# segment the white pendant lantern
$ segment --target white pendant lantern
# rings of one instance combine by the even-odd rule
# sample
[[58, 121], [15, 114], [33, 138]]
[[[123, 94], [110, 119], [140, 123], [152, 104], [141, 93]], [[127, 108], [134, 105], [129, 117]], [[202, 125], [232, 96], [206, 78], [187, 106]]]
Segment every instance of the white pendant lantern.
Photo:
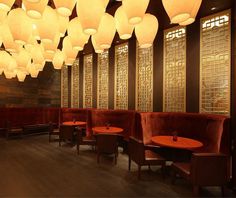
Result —
[[96, 33], [98, 29], [100, 22], [101, 19], [104, 13], [104, 4], [103, 0], [78, 0], [77, 3], [76, 9], [77, 11], [77, 15], [82, 26], [83, 30], [85, 34], [92, 35]]
[[26, 73], [26, 72], [18, 70], [17, 71], [17, 78], [19, 82], [24, 82], [27, 74]]
[[69, 23], [67, 32], [71, 42], [73, 50], [79, 50], [77, 51], [83, 50], [85, 43], [87, 43], [89, 38], [89, 35], [83, 33], [82, 27], [80, 22], [77, 16], [76, 18], [72, 19]]
[[69, 17], [65, 17], [58, 15], [59, 27], [60, 37], [64, 37], [65, 35], [65, 33], [67, 30], [69, 22]]
[[144, 15], [146, 11], [150, 0], [124, 0], [123, 2], [122, 0], [122, 5], [125, 12], [127, 16], [129, 23], [135, 25], [141, 22]]
[[44, 55], [43, 53], [45, 61], [50, 62], [52, 62], [54, 57], [54, 54], [56, 53], [52, 53], [44, 52]]
[[35, 39], [39, 41], [40, 39], [41, 41], [39, 34], [38, 27], [37, 26], [37, 22], [34, 21], [36, 20], [32, 20], [32, 35]]
[[163, 5], [170, 19], [171, 23], [181, 23], [187, 20], [190, 16], [194, 6], [196, 0], [162, 0]]
[[16, 74], [15, 71], [11, 71], [6, 69], [5, 68], [4, 73], [6, 79], [10, 79], [14, 78]]
[[55, 10], [48, 6], [45, 9], [45, 10], [41, 19], [38, 20], [37, 25], [40, 37], [42, 42], [47, 43], [52, 43], [56, 35], [59, 31], [59, 25], [58, 18], [57, 14]]
[[7, 66], [7, 70], [14, 71], [17, 67], [17, 63], [15, 59], [11, 56], [10, 55], [10, 59]]
[[105, 13], [101, 20], [101, 22], [99, 26], [98, 32], [94, 35], [94, 39], [95, 39], [98, 46], [104, 49], [106, 49], [110, 48], [111, 45], [116, 32], [115, 21], [115, 19], [110, 14], [106, 13]]
[[36, 69], [40, 71], [43, 71], [45, 64], [45, 60], [44, 62], [40, 64], [36, 64], [32, 63], [34, 64]]
[[32, 34], [30, 38], [24, 46], [27, 51], [30, 52], [33, 46], [37, 44], [37, 42], [34, 36]]
[[7, 16], [7, 11], [3, 10], [0, 9], [0, 23], [3, 23]]
[[41, 0], [25, 0], [29, 2], [36, 3], [40, 1]]
[[58, 13], [62, 16], [67, 17], [68, 17], [72, 14], [72, 10], [74, 9], [76, 2], [76, 0], [53, 0]]
[[15, 58], [17, 65], [17, 69], [19, 69], [23, 71], [23, 70], [25, 71], [28, 65], [31, 61], [31, 57], [29, 52], [28, 52], [23, 48], [21, 49], [20, 50], [18, 54], [14, 54], [13, 57]]
[[70, 66], [72, 66], [75, 60], [76, 59], [68, 59], [68, 57], [65, 61], [65, 65]]
[[157, 18], [153, 15], [149, 14], [145, 14], [141, 23], [135, 26], [135, 33], [140, 47], [143, 48], [147, 48], [152, 46], [154, 40], [158, 30], [159, 24]]
[[65, 60], [66, 57], [65, 56], [64, 52], [58, 49], [55, 54], [53, 59], [53, 63], [54, 69], [61, 69]]
[[123, 39], [127, 39], [131, 38], [134, 29], [134, 25], [131, 25], [128, 21], [128, 19], [126, 13], [124, 11], [123, 7], [121, 6], [116, 10], [115, 14], [116, 28], [120, 38]]
[[95, 52], [99, 54], [99, 53], [103, 53], [104, 51], [104, 49], [97, 45], [96, 40], [95, 42], [94, 34], [91, 38], [93, 47], [94, 47]]
[[41, 0], [37, 2], [30, 2], [27, 0], [23, 0], [23, 5], [25, 6], [27, 15], [34, 19], [39, 19], [41, 18], [46, 7], [48, 3], [48, 0]]
[[7, 68], [11, 59], [11, 58], [10, 54], [3, 50], [1, 51], [0, 52], [0, 68], [4, 68], [3, 69]]
[[193, 8], [189, 18], [185, 21], [180, 23], [179, 25], [186, 26], [192, 24], [195, 20], [197, 14], [201, 5], [202, 1], [203, 0], [196, 0]]
[[43, 45], [37, 44], [33, 46], [31, 52], [31, 54], [33, 61], [34, 64], [40, 64], [40, 65], [44, 63], [45, 59], [44, 61], [44, 57], [43, 54], [44, 50], [42, 46]]
[[13, 38], [7, 23], [7, 20], [5, 20], [0, 26], [0, 30], [3, 43], [5, 50], [9, 52], [14, 53], [18, 52], [19, 48], [19, 45], [14, 42], [13, 39]]
[[30, 64], [29, 68], [28, 68], [30, 76], [33, 78], [37, 78], [40, 71], [38, 70], [34, 64]]
[[57, 33], [55, 37], [53, 42], [51, 43], [42, 43], [42, 44], [44, 48], [45, 52], [51, 53], [55, 53], [57, 49], [58, 45], [60, 41], [60, 33]]
[[23, 45], [28, 41], [32, 33], [32, 25], [31, 21], [22, 8], [18, 8], [10, 11], [7, 18], [9, 27], [12, 34], [13, 38], [15, 42], [20, 44]]
[[76, 58], [78, 54], [78, 51], [73, 49], [72, 46], [72, 45], [68, 36], [66, 36], [63, 41], [63, 47], [62, 51], [65, 53], [66, 59], [66, 60], [70, 61], [74, 61]]
[[109, 2], [109, 0], [103, 0], [104, 8], [104, 13], [106, 10], [106, 8]]
[[2, 75], [4, 70], [3, 68], [0, 68], [0, 75]]
[[0, 0], [0, 9], [5, 11], [9, 11], [13, 5], [15, 1], [16, 0]]

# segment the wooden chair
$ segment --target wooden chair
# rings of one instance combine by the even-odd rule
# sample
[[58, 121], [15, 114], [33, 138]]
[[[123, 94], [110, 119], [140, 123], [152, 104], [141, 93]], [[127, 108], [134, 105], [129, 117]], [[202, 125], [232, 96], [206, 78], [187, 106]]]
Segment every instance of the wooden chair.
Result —
[[8, 138], [9, 140], [10, 136], [17, 136], [21, 138], [23, 134], [23, 127], [19, 127], [15, 128], [17, 127], [12, 127], [10, 122], [7, 122], [6, 125], [6, 133], [5, 135], [7, 140]]
[[74, 126], [60, 125], [59, 130], [59, 146], [61, 146], [61, 141], [64, 141], [69, 140], [72, 144], [75, 138], [75, 132], [74, 128], [75, 130]]
[[96, 136], [96, 140], [97, 158], [97, 163], [100, 163], [100, 156], [103, 154], [114, 155], [115, 163], [116, 164], [117, 164], [118, 148], [118, 135], [114, 134], [97, 134]]
[[140, 179], [141, 167], [142, 166], [148, 166], [150, 170], [150, 167], [152, 165], [161, 165], [162, 167], [162, 173], [164, 178], [164, 173], [165, 169], [166, 161], [164, 158], [150, 150], [146, 150], [144, 145], [142, 141], [137, 139], [133, 137], [130, 137], [129, 141], [128, 150], [129, 158], [129, 162], [128, 166], [129, 172], [131, 169], [131, 161], [134, 161], [138, 166], [138, 179]]
[[53, 123], [50, 122], [49, 125], [49, 142], [51, 142], [52, 141], [51, 136], [58, 136], [59, 138], [59, 127], [55, 128], [55, 124], [54, 126]]
[[77, 135], [77, 153], [79, 156], [80, 145], [91, 145], [93, 149], [95, 147], [96, 143], [96, 141], [94, 137], [93, 136], [89, 137], [87, 136], [83, 136], [83, 132], [84, 128], [78, 127], [76, 127]]
[[204, 186], [221, 186], [222, 194], [223, 197], [224, 195], [224, 188], [228, 181], [229, 181], [228, 164], [228, 158], [226, 155], [217, 153], [196, 153], [192, 154], [191, 162], [188, 163], [176, 162], [173, 163], [172, 166], [174, 172], [174, 176], [172, 182], [174, 185], [176, 177], [177, 174], [183, 177], [191, 182], [193, 186], [193, 192], [196, 197], [199, 193], [199, 187]]

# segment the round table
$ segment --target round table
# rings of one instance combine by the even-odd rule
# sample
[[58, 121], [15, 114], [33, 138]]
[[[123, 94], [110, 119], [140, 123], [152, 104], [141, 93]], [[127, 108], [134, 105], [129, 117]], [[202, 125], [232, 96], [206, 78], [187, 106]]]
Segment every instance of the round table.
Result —
[[193, 150], [197, 149], [203, 146], [203, 143], [199, 141], [193, 139], [181, 137], [178, 137], [176, 142], [173, 140], [173, 136], [155, 136], [151, 138], [152, 142], [159, 146], [162, 146], [167, 147], [180, 149]]
[[105, 133], [110, 134], [108, 133], [114, 134], [118, 134], [123, 132], [123, 129], [118, 127], [112, 127], [101, 126], [97, 127], [93, 127], [92, 130], [95, 134], [98, 133], [96, 134], [101, 133]]
[[66, 121], [68, 122], [64, 122], [61, 124], [68, 126], [85, 126], [86, 124], [86, 122], [80, 121], [72, 122], [74, 121]]

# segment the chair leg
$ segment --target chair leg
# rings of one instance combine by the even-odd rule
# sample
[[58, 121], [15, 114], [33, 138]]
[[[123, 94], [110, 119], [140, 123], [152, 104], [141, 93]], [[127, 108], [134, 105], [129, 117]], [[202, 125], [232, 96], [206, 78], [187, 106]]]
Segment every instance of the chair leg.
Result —
[[142, 166], [138, 165], [138, 179], [140, 179], [141, 175], [141, 167]]
[[131, 168], [131, 159], [129, 155], [128, 164], [128, 169], [130, 172]]
[[225, 189], [226, 187], [225, 186], [221, 186], [221, 191], [222, 197], [225, 197]]
[[199, 194], [199, 186], [193, 186], [193, 192], [194, 196], [198, 196]]
[[97, 162], [99, 165], [100, 161], [100, 154], [97, 154]]

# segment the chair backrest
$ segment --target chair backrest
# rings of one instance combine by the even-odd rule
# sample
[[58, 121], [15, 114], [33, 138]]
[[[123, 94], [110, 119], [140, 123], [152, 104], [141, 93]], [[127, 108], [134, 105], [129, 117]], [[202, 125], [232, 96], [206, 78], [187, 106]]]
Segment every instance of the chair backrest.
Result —
[[118, 136], [114, 134], [98, 134], [94, 137], [96, 137], [97, 151], [99, 153], [103, 153], [110, 154], [117, 153], [118, 149]]
[[140, 164], [144, 162], [145, 160], [145, 152], [144, 145], [142, 141], [137, 139], [133, 137], [130, 137], [129, 140], [128, 150], [130, 159], [138, 164]]
[[192, 183], [196, 185], [215, 186], [222, 185], [226, 184], [229, 179], [229, 174], [228, 167], [227, 162], [228, 164], [228, 158], [225, 154], [215, 153], [194, 153], [192, 156], [191, 163], [191, 167], [190, 172]]
[[74, 130], [74, 126], [60, 125], [60, 130], [59, 134], [60, 138], [64, 139], [68, 139], [72, 140], [73, 138]]

